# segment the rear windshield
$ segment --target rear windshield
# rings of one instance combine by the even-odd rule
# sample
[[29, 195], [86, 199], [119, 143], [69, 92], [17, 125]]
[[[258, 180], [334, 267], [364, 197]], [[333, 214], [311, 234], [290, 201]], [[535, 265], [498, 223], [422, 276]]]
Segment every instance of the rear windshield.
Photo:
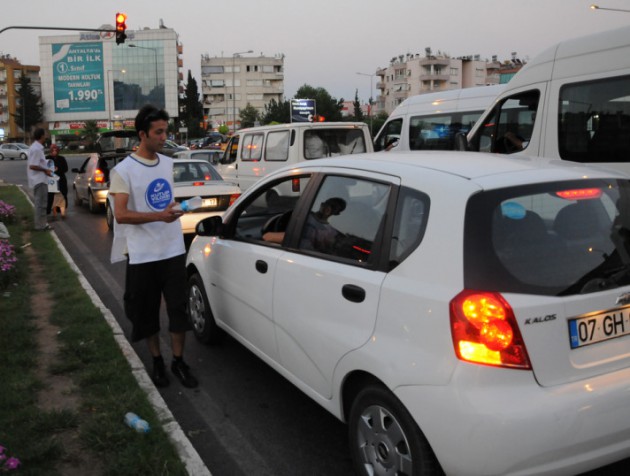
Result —
[[479, 193], [470, 199], [467, 209], [465, 228], [465, 284], [466, 288], [555, 296], [588, 293], [630, 284], [630, 181], [610, 179], [552, 183], [541, 185], [504, 189]]

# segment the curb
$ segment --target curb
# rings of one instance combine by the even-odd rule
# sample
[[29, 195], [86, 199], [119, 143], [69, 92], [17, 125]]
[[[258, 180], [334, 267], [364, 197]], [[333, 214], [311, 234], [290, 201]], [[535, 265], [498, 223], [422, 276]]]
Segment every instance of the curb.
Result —
[[[77, 275], [81, 285], [95, 305], [100, 311], [113, 332], [114, 338], [131, 367], [132, 373], [141, 388], [146, 394], [157, 415], [163, 429], [167, 434], [188, 472], [192, 476], [212, 476], [210, 472], [180, 426], [150, 378], [142, 362], [126, 338], [122, 329], [111, 312], [104, 304], [71, 257], [53, 230], [51, 235], [71, 268]], [[33, 205], [32, 201], [22, 186], [18, 186], [29, 202]]]

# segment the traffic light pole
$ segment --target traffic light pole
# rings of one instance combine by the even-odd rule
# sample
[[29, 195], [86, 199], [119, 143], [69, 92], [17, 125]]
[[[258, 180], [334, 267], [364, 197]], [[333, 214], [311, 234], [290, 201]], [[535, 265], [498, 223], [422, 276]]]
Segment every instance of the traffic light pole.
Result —
[[104, 32], [109, 32], [114, 33], [117, 31], [114, 29], [103, 29], [83, 28], [71, 27], [73, 28], [60, 27], [38, 26], [10, 26], [4, 28], [0, 30], [0, 34], [7, 30], [14, 29], [21, 29], [44, 30], [52, 30], [75, 31], [81, 31]]

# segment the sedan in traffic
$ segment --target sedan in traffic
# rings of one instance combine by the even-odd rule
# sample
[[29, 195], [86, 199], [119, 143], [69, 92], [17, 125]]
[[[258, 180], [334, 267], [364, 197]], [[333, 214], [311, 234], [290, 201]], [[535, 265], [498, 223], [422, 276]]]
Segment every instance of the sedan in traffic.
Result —
[[26, 160], [28, 157], [28, 152], [29, 146], [25, 144], [21, 143], [5, 143], [0, 145], [0, 160], [4, 160], [6, 158], [12, 160], [17, 159]]
[[[350, 453], [357, 474], [466, 474], [576, 474], [630, 457], [630, 212], [630, 179], [616, 172], [524, 157], [505, 157], [459, 152], [404, 152], [394, 155], [381, 153], [313, 161], [273, 172], [253, 186], [222, 216], [201, 220], [188, 254], [188, 314], [199, 341], [216, 344], [225, 332], [231, 335], [325, 409], [348, 424]], [[272, 189], [278, 198], [265, 200]]]
[[[202, 198], [200, 207], [183, 214], [180, 218], [183, 234], [194, 234], [197, 223], [204, 218], [220, 215], [240, 196], [241, 192], [236, 185], [224, 181], [214, 167], [204, 160], [196, 159], [181, 159], [173, 161], [173, 170], [174, 188], [173, 193], [175, 201], [179, 203], [197, 196]], [[106, 219], [109, 229], [113, 230], [115, 218], [113, 197], [108, 194], [107, 201]]]

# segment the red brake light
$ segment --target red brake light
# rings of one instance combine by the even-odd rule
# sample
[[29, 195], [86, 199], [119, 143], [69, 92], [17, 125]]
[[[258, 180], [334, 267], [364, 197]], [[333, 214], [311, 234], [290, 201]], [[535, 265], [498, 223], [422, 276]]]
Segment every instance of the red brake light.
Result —
[[299, 178], [295, 178], [291, 180], [292, 188], [292, 192], [299, 192], [300, 190], [300, 180]]
[[201, 186], [205, 185], [205, 182], [201, 181], [200, 181], [193, 182], [192, 186]]
[[455, 351], [458, 358], [468, 362], [514, 368], [525, 369], [531, 369], [529, 358], [512, 309], [508, 302], [498, 293], [464, 290], [455, 297], [450, 304], [450, 311], [451, 329]]
[[105, 181], [105, 175], [103, 171], [99, 169], [96, 169], [94, 173], [94, 182], [97, 183], [104, 183]]
[[586, 188], [584, 189], [573, 189], [561, 191], [556, 192], [556, 195], [561, 198], [571, 200], [596, 199], [601, 197], [603, 191], [599, 188]]
[[240, 195], [240, 193], [236, 194], [232, 194], [230, 197], [229, 205], [231, 206], [236, 200]]

